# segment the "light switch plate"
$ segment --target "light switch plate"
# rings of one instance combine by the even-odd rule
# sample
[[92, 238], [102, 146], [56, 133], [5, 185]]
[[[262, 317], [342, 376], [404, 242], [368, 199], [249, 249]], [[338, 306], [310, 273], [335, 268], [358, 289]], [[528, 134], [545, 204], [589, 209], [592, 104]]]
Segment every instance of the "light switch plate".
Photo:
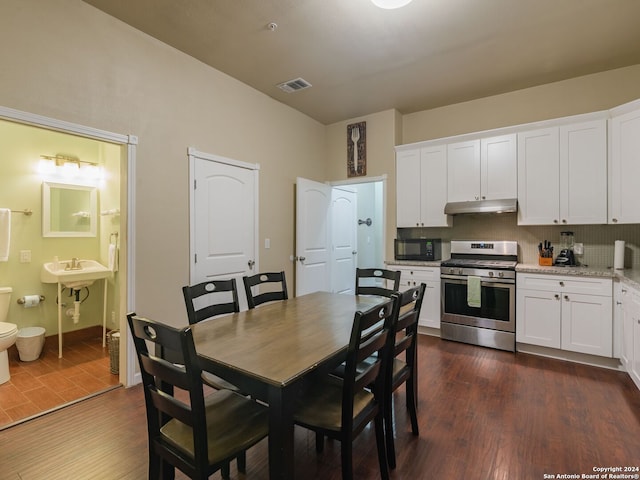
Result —
[[31, 261], [31, 250], [20, 250], [20, 263], [30, 263]]

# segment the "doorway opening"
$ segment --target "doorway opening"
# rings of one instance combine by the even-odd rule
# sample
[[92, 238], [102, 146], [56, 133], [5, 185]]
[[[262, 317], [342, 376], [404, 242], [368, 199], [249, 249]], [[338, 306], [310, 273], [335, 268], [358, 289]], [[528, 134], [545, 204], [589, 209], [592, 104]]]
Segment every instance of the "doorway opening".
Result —
[[357, 200], [357, 258], [356, 267], [361, 268], [384, 268], [385, 248], [385, 230], [386, 176], [381, 177], [365, 178], [357, 182], [350, 180], [330, 183], [332, 186], [352, 189], [356, 192]]
[[[0, 262], [0, 285], [12, 287], [12, 296], [7, 322], [16, 324], [19, 329], [35, 326], [45, 328], [45, 345], [39, 358], [32, 362], [22, 362], [16, 349], [10, 352], [10, 372], [18, 384], [27, 384], [30, 376], [39, 388], [49, 388], [51, 392], [19, 392], [22, 403], [8, 412], [8, 403], [3, 401], [4, 427], [8, 426], [119, 386], [135, 384], [135, 362], [127, 362], [135, 357], [128, 337], [112, 352], [108, 342], [103, 345], [103, 322], [106, 318], [106, 329], [126, 332], [125, 313], [132, 308], [132, 271], [128, 267], [133, 245], [133, 219], [127, 214], [133, 199], [132, 184], [134, 169], [136, 137], [116, 134], [0, 106], [0, 151], [4, 160], [0, 166], [0, 207], [12, 209], [9, 256], [7, 262]], [[78, 234], [66, 226], [63, 233], [44, 235], [45, 214], [54, 215], [43, 195], [43, 182], [49, 182], [57, 175], [65, 185], [70, 187], [92, 181], [98, 191], [96, 207], [72, 216], [79, 222], [87, 222], [88, 214], [97, 227], [95, 232]], [[117, 249], [120, 259], [114, 272], [105, 280], [96, 281], [79, 295], [82, 306], [75, 319], [67, 316], [76, 299], [67, 297], [65, 290], [61, 294], [56, 284], [42, 283], [41, 272], [44, 264], [58, 257], [60, 261], [73, 258], [94, 260], [109, 266], [110, 245]], [[79, 172], [84, 165], [98, 166], [104, 175], [89, 180], [77, 172], [65, 179], [61, 170], [42, 168], [50, 157], [73, 159]], [[63, 343], [62, 358], [58, 358], [58, 305], [64, 306], [62, 320]], [[26, 308], [17, 299], [34, 293], [38, 293], [42, 301], [34, 308]], [[53, 168], [59, 162], [50, 162]], [[57, 374], [62, 380], [54, 380]]]

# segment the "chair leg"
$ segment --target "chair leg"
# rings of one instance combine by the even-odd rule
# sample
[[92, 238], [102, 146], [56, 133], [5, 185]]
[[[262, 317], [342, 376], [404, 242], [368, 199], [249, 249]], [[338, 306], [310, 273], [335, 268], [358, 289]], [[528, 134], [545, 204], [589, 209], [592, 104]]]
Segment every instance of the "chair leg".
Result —
[[407, 408], [409, 412], [411, 421], [413, 435], [419, 436], [419, 429], [417, 415], [417, 394], [415, 382], [412, 378], [409, 378], [406, 384], [406, 398]]
[[395, 446], [393, 419], [393, 395], [386, 397], [383, 408], [384, 412], [384, 427], [386, 447], [386, 456], [388, 463], [388, 467], [392, 469], [396, 469]]
[[229, 462], [225, 462], [225, 463], [221, 468], [221, 475], [223, 479], [228, 480], [230, 477], [230, 464]]
[[239, 472], [246, 473], [246, 451], [243, 451], [238, 455], [237, 460], [237, 467]]
[[161, 463], [162, 467], [162, 480], [174, 480], [175, 478], [175, 467], [167, 462], [166, 461], [162, 461]]
[[[389, 480], [389, 471], [386, 452], [385, 449], [385, 440], [384, 423], [383, 414], [381, 411], [375, 418], [374, 420], [377, 448], [380, 470], [382, 480]], [[343, 476], [344, 474], [344, 467], [343, 469]], [[349, 445], [351, 448], [351, 443]]]
[[318, 453], [322, 453], [324, 448], [324, 436], [321, 432], [316, 432], [316, 452]]
[[343, 480], [352, 480], [353, 478], [352, 445], [353, 439], [349, 435], [348, 438], [341, 438], [341, 455], [342, 477]]

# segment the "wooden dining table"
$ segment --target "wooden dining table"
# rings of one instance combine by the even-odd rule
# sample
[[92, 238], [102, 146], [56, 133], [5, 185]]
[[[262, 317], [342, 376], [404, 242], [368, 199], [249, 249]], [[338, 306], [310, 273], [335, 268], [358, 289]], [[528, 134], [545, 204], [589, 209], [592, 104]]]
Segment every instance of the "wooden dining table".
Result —
[[270, 479], [294, 479], [294, 429], [293, 414], [295, 402], [313, 372], [329, 371], [344, 359], [348, 345], [355, 311], [364, 311], [387, 300], [383, 297], [317, 292], [264, 305], [253, 309], [201, 322], [192, 326], [195, 347], [203, 369], [222, 377], [238, 386], [242, 391], [268, 404], [269, 420], [269, 432], [268, 443]]

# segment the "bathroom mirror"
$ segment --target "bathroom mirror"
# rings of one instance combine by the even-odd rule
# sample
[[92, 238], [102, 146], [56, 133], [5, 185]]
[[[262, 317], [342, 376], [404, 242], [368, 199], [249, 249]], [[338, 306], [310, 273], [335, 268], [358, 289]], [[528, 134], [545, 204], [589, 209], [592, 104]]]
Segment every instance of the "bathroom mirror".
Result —
[[43, 202], [43, 237], [95, 237], [97, 228], [97, 188], [90, 186], [43, 182], [42, 198]]

